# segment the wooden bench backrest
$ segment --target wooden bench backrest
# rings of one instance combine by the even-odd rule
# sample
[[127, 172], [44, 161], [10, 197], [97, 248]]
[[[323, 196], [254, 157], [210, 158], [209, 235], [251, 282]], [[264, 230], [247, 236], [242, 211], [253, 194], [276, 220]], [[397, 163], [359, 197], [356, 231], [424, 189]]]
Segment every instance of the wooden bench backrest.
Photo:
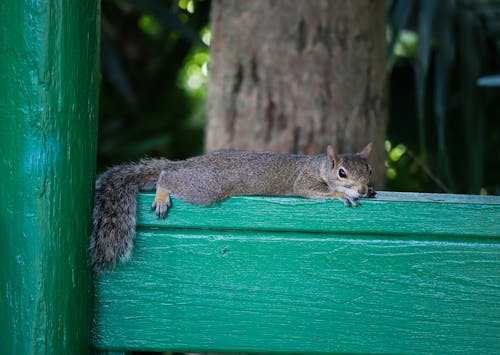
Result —
[[118, 266], [115, 272], [103, 275], [96, 282], [96, 310], [93, 345], [99, 349], [123, 350], [324, 353], [448, 353], [452, 352], [495, 353], [500, 349], [500, 197], [397, 193], [379, 193], [378, 198], [363, 201], [360, 208], [345, 208], [340, 201], [317, 201], [288, 197], [237, 197], [211, 207], [195, 206], [175, 200], [166, 220], [158, 220], [148, 211], [154, 195], [142, 193], [138, 199], [138, 229], [133, 256], [129, 262]]

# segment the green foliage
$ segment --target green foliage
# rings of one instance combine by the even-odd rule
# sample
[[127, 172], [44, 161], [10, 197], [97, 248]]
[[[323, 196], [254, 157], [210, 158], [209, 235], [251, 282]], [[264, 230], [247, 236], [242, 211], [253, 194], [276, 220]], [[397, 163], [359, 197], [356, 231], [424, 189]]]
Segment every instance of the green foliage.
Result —
[[99, 151], [99, 170], [122, 161], [135, 160], [145, 156], [166, 156], [172, 158], [181, 158], [202, 152], [204, 120], [204, 91], [199, 88], [206, 84], [209, 32], [207, 28], [210, 1], [183, 0], [179, 1], [143, 0], [109, 1], [102, 2], [102, 80], [100, 108]]
[[[476, 193], [481, 192], [500, 193], [499, 149], [499, 108], [493, 104], [494, 96], [498, 98], [499, 88], [477, 86], [481, 76], [500, 72], [500, 34], [500, 1], [474, 1], [394, 0], [390, 7], [388, 60], [391, 82], [391, 115], [389, 131], [389, 139], [394, 142], [403, 142], [408, 148], [403, 159], [393, 160], [389, 157], [388, 167], [398, 174], [389, 174], [389, 187], [404, 190], [462, 192]], [[490, 79], [487, 84], [494, 84]]]

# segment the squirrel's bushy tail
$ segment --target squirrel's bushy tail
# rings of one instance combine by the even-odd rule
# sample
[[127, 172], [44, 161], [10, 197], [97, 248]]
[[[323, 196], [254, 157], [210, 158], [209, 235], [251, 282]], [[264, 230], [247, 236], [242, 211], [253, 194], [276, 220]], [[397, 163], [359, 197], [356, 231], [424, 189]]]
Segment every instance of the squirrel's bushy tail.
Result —
[[135, 164], [126, 164], [117, 166], [108, 170], [99, 177], [96, 183], [95, 199], [93, 213], [93, 230], [90, 241], [90, 255], [93, 268], [97, 271], [102, 271], [108, 269], [113, 269], [118, 261], [125, 261], [130, 257], [133, 246], [133, 236], [135, 232], [136, 220], [136, 196], [141, 188], [153, 188], [161, 169], [156, 174], [151, 171], [151, 166], [157, 167], [157, 164], [151, 164], [152, 159]]

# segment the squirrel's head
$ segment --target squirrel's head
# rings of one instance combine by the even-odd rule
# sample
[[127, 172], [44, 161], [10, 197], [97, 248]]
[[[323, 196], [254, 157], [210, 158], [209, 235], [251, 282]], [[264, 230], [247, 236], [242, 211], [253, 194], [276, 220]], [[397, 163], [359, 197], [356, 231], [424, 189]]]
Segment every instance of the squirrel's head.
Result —
[[332, 167], [329, 169], [327, 183], [331, 189], [346, 193], [349, 197], [357, 198], [367, 194], [369, 180], [372, 170], [367, 160], [372, 148], [372, 143], [370, 143], [358, 153], [350, 154], [337, 154], [330, 144], [327, 149], [327, 157]]

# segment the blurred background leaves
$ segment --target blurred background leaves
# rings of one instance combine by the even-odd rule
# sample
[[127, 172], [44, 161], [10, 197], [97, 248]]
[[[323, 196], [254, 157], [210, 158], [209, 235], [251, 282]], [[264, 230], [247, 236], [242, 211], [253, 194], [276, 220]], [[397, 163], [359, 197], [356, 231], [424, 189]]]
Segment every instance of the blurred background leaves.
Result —
[[[386, 145], [388, 190], [500, 194], [500, 80], [494, 75], [500, 75], [500, 0], [388, 0], [387, 47], [390, 94], [390, 119]], [[175, 159], [201, 154], [203, 148], [204, 110], [208, 68], [210, 35], [209, 22], [210, 0], [102, 0], [102, 79], [101, 88], [98, 167], [101, 172], [106, 167], [120, 162], [140, 159], [145, 156], [163, 156]]]
[[100, 106], [98, 166], [99, 170], [122, 161], [136, 160], [146, 156], [163, 156], [181, 158], [201, 152], [203, 145], [203, 130], [204, 124], [203, 103], [206, 87], [209, 33], [208, 28], [208, 18], [210, 3], [206, 1], [192, 1], [132, 0], [122, 1], [102, 0], [102, 33], [101, 40], [102, 64], [102, 79]]
[[[399, 145], [388, 145], [388, 186], [393, 189], [402, 190], [480, 193], [500, 193], [500, 180], [499, 168], [500, 162], [499, 138], [500, 111], [498, 107], [500, 87], [483, 87], [477, 84], [481, 76], [500, 74], [500, 2], [482, 0], [444, 1], [422, 0], [394, 0], [389, 3], [388, 43], [389, 69], [391, 88], [391, 112], [388, 139]], [[391, 150], [404, 147], [404, 153], [392, 157]]]

